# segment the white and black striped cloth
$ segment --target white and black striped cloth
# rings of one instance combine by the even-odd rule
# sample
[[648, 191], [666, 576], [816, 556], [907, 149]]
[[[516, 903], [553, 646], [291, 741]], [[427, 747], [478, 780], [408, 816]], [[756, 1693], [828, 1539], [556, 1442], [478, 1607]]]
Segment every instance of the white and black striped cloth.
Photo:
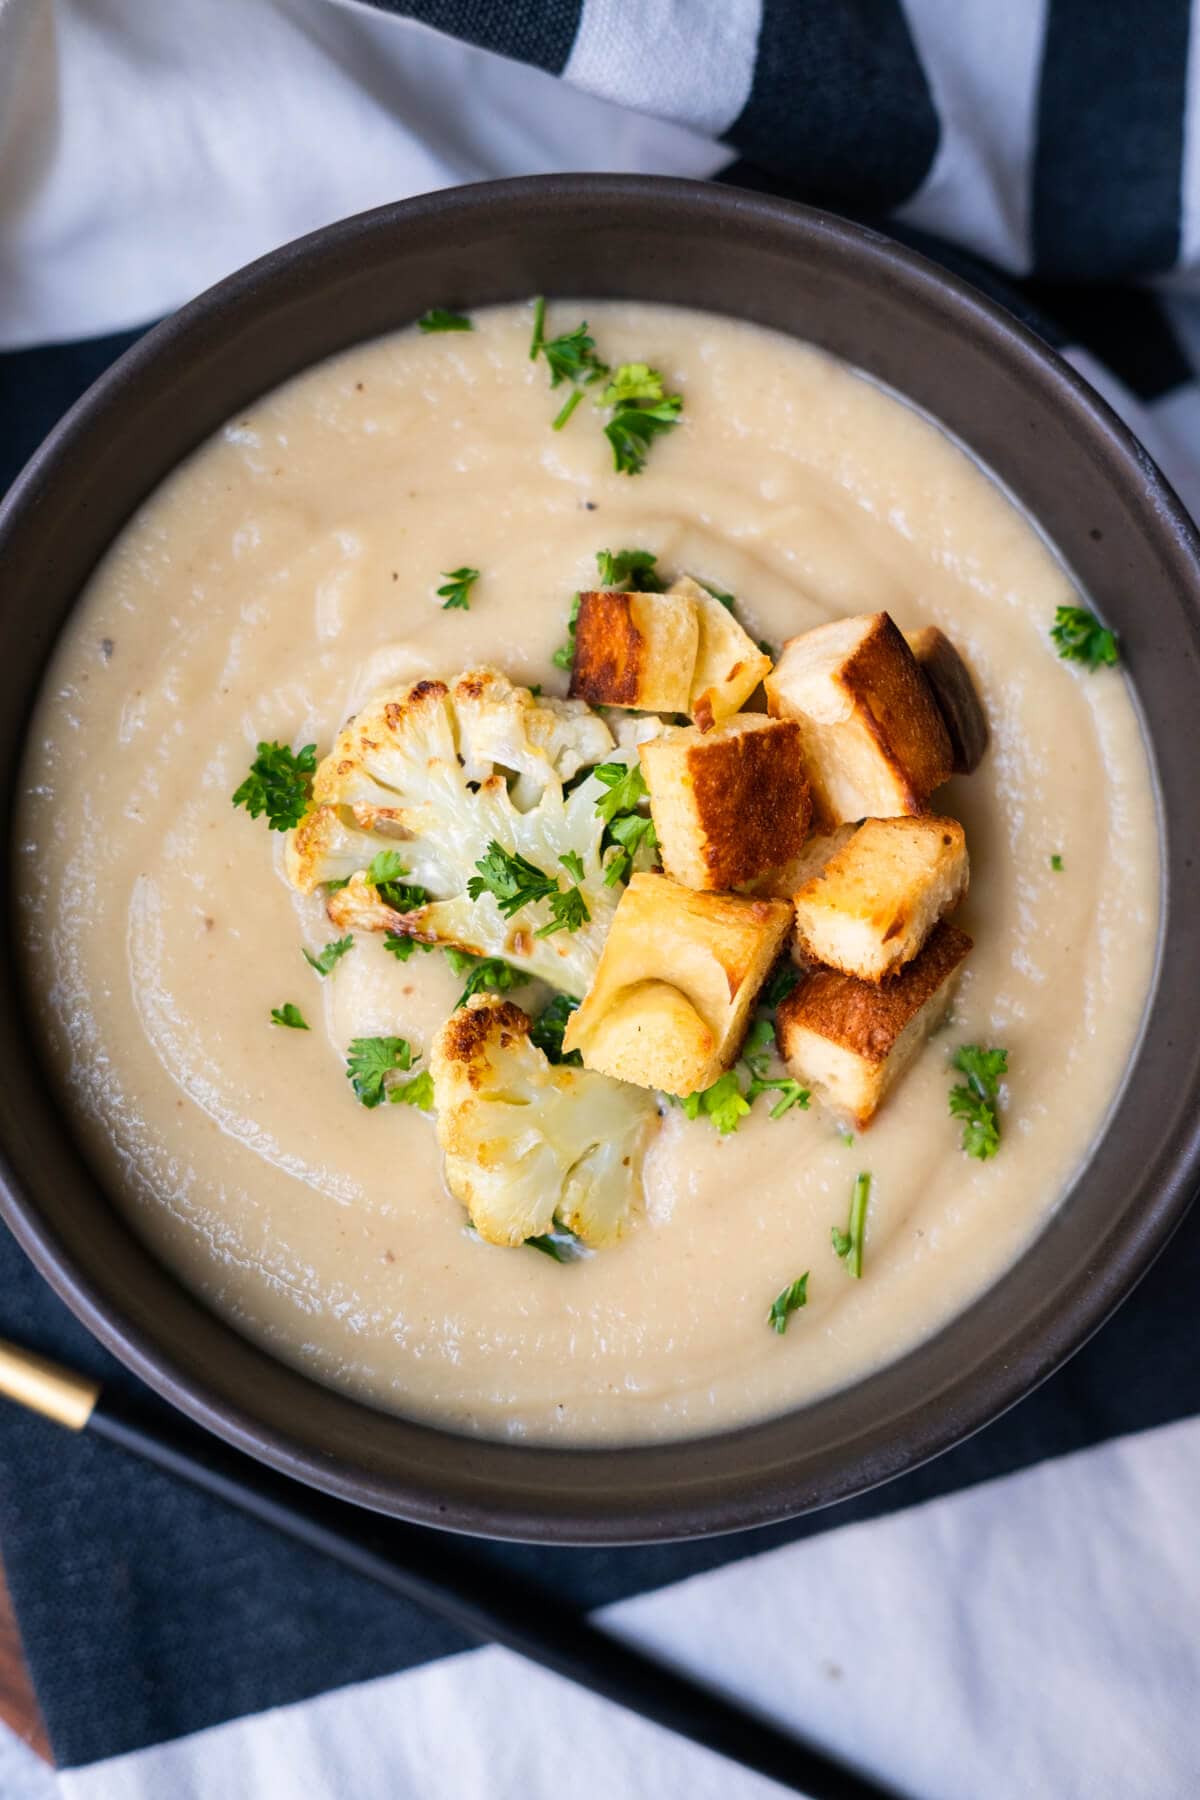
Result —
[[[1142, 0], [1138, 7], [1050, 0], [417, 0], [413, 5], [307, 0], [0, 0], [0, 487], [68, 402], [141, 328], [244, 261], [329, 219], [428, 188], [500, 174], [603, 168], [715, 177], [813, 200], [911, 238], [1007, 300], [1073, 357], [1137, 427], [1195, 511], [1200, 506], [1200, 30], [1184, 0]], [[859, 1501], [769, 1532], [701, 1544], [623, 1552], [483, 1549], [805, 1730], [922, 1800], [1186, 1800], [1200, 1792], [1200, 1550], [1200, 1363], [1194, 1347], [1200, 1232], [1192, 1222], [1118, 1317], [1067, 1369], [1002, 1421], [939, 1461]], [[61, 1772], [55, 1779], [0, 1733], [0, 1796], [16, 1800], [524, 1800], [765, 1799], [770, 1787], [493, 1651], [469, 1651], [448, 1629], [86, 1439], [68, 1444], [40, 1421], [0, 1413], [0, 1545]], [[134, 1385], [85, 1337], [8, 1240], [0, 1240], [0, 1330]]]

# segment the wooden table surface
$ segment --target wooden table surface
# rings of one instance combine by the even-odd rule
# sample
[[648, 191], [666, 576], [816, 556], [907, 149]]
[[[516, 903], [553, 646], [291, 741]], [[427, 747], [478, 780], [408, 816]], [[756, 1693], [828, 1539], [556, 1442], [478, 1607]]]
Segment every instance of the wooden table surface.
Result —
[[0, 1719], [48, 1763], [52, 1761], [51, 1751], [25, 1661], [2, 1568], [0, 1568]]

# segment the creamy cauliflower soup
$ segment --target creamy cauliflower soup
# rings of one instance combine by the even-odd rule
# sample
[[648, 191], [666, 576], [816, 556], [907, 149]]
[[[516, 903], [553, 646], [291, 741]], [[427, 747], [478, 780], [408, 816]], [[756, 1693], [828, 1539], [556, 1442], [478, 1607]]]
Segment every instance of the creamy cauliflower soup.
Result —
[[[625, 1444], [709, 1432], [796, 1406], [904, 1353], [1000, 1276], [1062, 1198], [1106, 1116], [1134, 1044], [1151, 977], [1160, 898], [1156, 805], [1135, 709], [1122, 670], [1059, 654], [1057, 609], [1084, 605], [1039, 532], [961, 448], [905, 403], [814, 348], [732, 320], [648, 305], [554, 303], [531, 357], [532, 304], [479, 311], [465, 330], [408, 330], [337, 356], [245, 409], [150, 496], [96, 571], [58, 647], [30, 733], [18, 843], [23, 942], [47, 1060], [97, 1173], [147, 1241], [211, 1307], [290, 1364], [383, 1408], [487, 1437]], [[817, 626], [861, 619], [909, 667], [903, 635], [938, 626], [970, 672], [991, 736], [979, 767], [929, 789], [879, 752], [870, 696], [853, 783], [813, 760], [847, 753], [780, 651]], [[830, 876], [800, 866], [818, 839], [932, 898], [842, 974], [810, 959], [857, 955]], [[695, 702], [711, 595], [749, 645], [732, 711]], [[656, 786], [720, 744], [754, 792], [692, 781], [671, 818]], [[704, 956], [728, 983], [710, 1009], [679, 971]], [[834, 997], [785, 1035], [783, 1017], [819, 979]], [[861, 1043], [827, 1024], [848, 993], [870, 1023]], [[845, 798], [878, 753], [884, 799]], [[620, 693], [611, 636], [645, 659]], [[959, 857], [943, 898], [915, 862]], [[909, 1007], [895, 998], [936, 950], [943, 960]], [[791, 890], [816, 879], [798, 954]], [[849, 666], [840, 626], [818, 673]], [[945, 741], [927, 696], [913, 731]], [[898, 821], [855, 839], [859, 811]], [[713, 808], [707, 840], [686, 808]]]

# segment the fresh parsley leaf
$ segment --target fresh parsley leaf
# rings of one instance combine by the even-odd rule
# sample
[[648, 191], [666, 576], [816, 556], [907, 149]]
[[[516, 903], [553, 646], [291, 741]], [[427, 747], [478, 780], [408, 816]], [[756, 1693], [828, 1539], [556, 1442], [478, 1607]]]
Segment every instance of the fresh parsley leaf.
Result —
[[855, 1278], [861, 1278], [862, 1272], [865, 1225], [872, 1180], [870, 1173], [860, 1173], [856, 1178], [853, 1190], [847, 1230], [843, 1232], [835, 1226], [831, 1230], [832, 1245], [838, 1257], [844, 1261], [848, 1274]]
[[467, 890], [469, 897], [475, 901], [485, 892], [490, 892], [496, 899], [503, 917], [509, 918], [528, 904], [560, 892], [557, 878], [546, 874], [518, 853], [508, 852], [497, 841], [491, 840], [484, 857], [477, 860], [475, 867], [480, 873], [469, 880]]
[[765, 1006], [772, 1009], [778, 1006], [796, 986], [800, 978], [799, 970], [789, 958], [781, 962], [762, 990], [761, 1003]]
[[340, 891], [349, 885], [349, 877], [333, 879], [323, 884], [327, 894], [331, 894]]
[[299, 824], [307, 809], [312, 775], [315, 771], [316, 746], [310, 743], [297, 752], [275, 742], [258, 742], [256, 755], [247, 776], [232, 795], [232, 805], [246, 809], [253, 819], [265, 812], [270, 830], [287, 831]]
[[556, 431], [562, 430], [566, 425], [583, 398], [583, 389], [575, 388], [568, 397], [552, 422], [552, 429]]
[[468, 970], [476, 963], [477, 959], [474, 954], [459, 949], [455, 946], [448, 945], [443, 947], [446, 958], [453, 973], [457, 975], [462, 974]]
[[683, 1097], [672, 1096], [682, 1107], [686, 1117], [694, 1121], [703, 1114], [710, 1119], [720, 1134], [726, 1135], [737, 1129], [741, 1119], [749, 1113], [751, 1109], [743, 1094], [735, 1071], [731, 1070], [705, 1089]]
[[561, 930], [576, 931], [589, 922], [591, 916], [581, 889], [576, 885], [564, 891], [558, 889], [547, 897], [551, 918], [549, 922], [537, 930], [534, 935], [539, 938], [547, 937]]
[[1056, 872], [1062, 872], [1065, 865], [1061, 853], [1053, 853], [1050, 857], [1050, 865], [1052, 870]]
[[560, 855], [559, 861], [568, 871], [575, 883], [581, 883], [584, 879], [584, 869], [581, 857], [574, 851], [569, 851]]
[[1118, 662], [1117, 640], [1113, 631], [1103, 626], [1089, 609], [1059, 605], [1056, 609], [1055, 623], [1050, 632], [1051, 639], [1057, 644], [1060, 658], [1080, 662], [1093, 671], [1102, 666], [1112, 666]]
[[855, 1140], [855, 1134], [848, 1132], [840, 1134], [843, 1145], [847, 1147], [853, 1147]]
[[608, 367], [596, 354], [595, 340], [589, 334], [586, 320], [573, 330], [550, 340], [543, 339], [540, 348], [550, 370], [552, 388], [559, 386], [563, 381], [590, 385], [608, 373]]
[[650, 445], [655, 437], [671, 430], [677, 425], [683, 402], [681, 395], [667, 397], [655, 405], [636, 404], [620, 406], [603, 429], [613, 451], [613, 463], [616, 471], [631, 476], [642, 472]]
[[622, 364], [613, 372], [612, 379], [600, 397], [600, 405], [619, 407], [642, 401], [656, 403], [664, 400], [663, 379], [659, 372], [643, 362]]
[[347, 1053], [347, 1075], [360, 1102], [370, 1109], [378, 1107], [385, 1095], [385, 1078], [395, 1070], [407, 1072], [415, 1061], [409, 1042], [400, 1036], [355, 1038], [349, 1045]]
[[781, 1117], [794, 1106], [802, 1110], [808, 1110], [811, 1098], [811, 1092], [793, 1078], [764, 1078], [754, 1077], [747, 1090], [747, 1100], [752, 1104], [761, 1092], [777, 1091], [780, 1097], [770, 1109], [769, 1116], [773, 1120]]
[[338, 961], [353, 947], [354, 939], [351, 934], [326, 944], [322, 951], [315, 957], [304, 947], [303, 954], [310, 966], [322, 977], [327, 976]]
[[300, 1030], [310, 1030], [309, 1026], [303, 1017], [298, 1007], [293, 1003], [288, 1002], [281, 1007], [271, 1008], [271, 1022], [277, 1025]]
[[437, 947], [414, 938], [387, 931], [383, 938], [383, 949], [402, 963], [407, 963], [418, 950], [426, 954], [431, 952]]
[[553, 653], [551, 660], [556, 667], [569, 671], [573, 665], [575, 653], [575, 640], [577, 620], [581, 602], [581, 595], [577, 592], [574, 597], [567, 624], [568, 642]]
[[462, 992], [455, 1003], [455, 1010], [463, 1006], [472, 995], [479, 992], [507, 993], [529, 978], [498, 957], [477, 960], [473, 959], [474, 963]]
[[577, 1235], [560, 1223], [556, 1217], [551, 1232], [524, 1240], [526, 1246], [541, 1252], [561, 1264], [568, 1264], [580, 1260], [584, 1253], [583, 1245]]
[[402, 880], [409, 872], [398, 852], [394, 850], [385, 850], [376, 854], [364, 874], [365, 881], [376, 887], [382, 900], [394, 911], [404, 913], [415, 910], [427, 904], [430, 899], [429, 891], [420, 885], [407, 883]]
[[629, 581], [636, 592], [651, 593], [664, 591], [665, 584], [661, 576], [654, 571], [658, 559], [655, 554], [639, 549], [624, 549], [614, 553], [604, 549], [596, 554], [601, 588], [616, 588]]
[[609, 825], [618, 814], [632, 811], [644, 800], [648, 798], [648, 790], [638, 762], [628, 765], [618, 760], [597, 764], [592, 773], [610, 791], [596, 802], [595, 812]]
[[974, 1045], [960, 1046], [951, 1061], [951, 1067], [966, 1075], [967, 1081], [952, 1088], [949, 1097], [949, 1109], [952, 1116], [964, 1120], [962, 1148], [968, 1155], [981, 1160], [988, 1160], [998, 1152], [1000, 1136], [997, 1108], [1000, 1080], [1007, 1071], [1007, 1050], [1000, 1048], [987, 1049]]
[[460, 332], [473, 330], [472, 321], [465, 315], [444, 308], [434, 307], [418, 320], [419, 331], [424, 334], [444, 332]]
[[767, 1321], [778, 1334], [782, 1335], [786, 1332], [789, 1318], [791, 1313], [805, 1306], [807, 1299], [807, 1283], [810, 1272], [806, 1272], [783, 1289], [773, 1302], [767, 1316]]
[[563, 1035], [570, 1016], [577, 1009], [579, 1002], [566, 994], [558, 994], [549, 1003], [534, 1022], [530, 1031], [530, 1042], [542, 1051], [551, 1063], [582, 1066], [582, 1054], [577, 1050], [563, 1054]]
[[753, 1024], [744, 1044], [741, 1059], [751, 1078], [745, 1093], [746, 1104], [751, 1107], [760, 1094], [766, 1092], [778, 1093], [779, 1097], [769, 1114], [772, 1119], [778, 1119], [795, 1106], [807, 1111], [811, 1097], [810, 1091], [790, 1077], [770, 1077], [768, 1072], [776, 1044], [775, 1026], [770, 1018], [760, 1015]]
[[455, 570], [441, 572], [445, 578], [445, 585], [438, 587], [436, 591], [439, 597], [445, 597], [443, 601], [443, 610], [456, 609], [468, 610], [470, 606], [470, 590], [480, 577], [480, 571], [465, 565]]
[[611, 886], [622, 880], [627, 880], [632, 871], [635, 857], [640, 850], [653, 851], [658, 848], [658, 841], [651, 817], [637, 812], [619, 815], [611, 821], [606, 834], [606, 843], [610, 841], [620, 847], [617, 854], [609, 858], [605, 870], [605, 886]]
[[425, 1070], [416, 1075], [406, 1082], [392, 1085], [388, 1090], [388, 1099], [391, 1104], [404, 1104], [415, 1106], [424, 1112], [430, 1110], [434, 1102], [434, 1085], [431, 1071]]

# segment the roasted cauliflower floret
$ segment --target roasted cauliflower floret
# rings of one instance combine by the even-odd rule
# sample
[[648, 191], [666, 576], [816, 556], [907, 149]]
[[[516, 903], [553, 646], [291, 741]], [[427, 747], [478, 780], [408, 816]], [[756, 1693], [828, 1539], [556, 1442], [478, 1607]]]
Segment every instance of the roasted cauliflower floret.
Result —
[[[564, 796], [563, 775], [585, 755], [607, 756], [614, 742], [606, 724], [585, 709], [560, 713], [524, 704], [531, 697], [490, 670], [467, 673], [453, 685], [426, 679], [378, 697], [344, 728], [313, 778], [314, 809], [290, 837], [285, 864], [290, 880], [307, 892], [322, 883], [355, 880], [329, 897], [330, 918], [343, 930], [384, 930], [503, 959], [579, 998], [588, 988], [620, 891], [606, 883], [602, 854], [604, 821], [595, 809], [608, 790], [593, 775]], [[525, 862], [565, 891], [578, 887], [587, 916], [578, 929], [544, 930], [555, 923], [549, 898], [536, 898], [507, 914], [493, 892], [468, 893], [493, 845]], [[395, 850], [403, 861], [406, 883], [426, 889], [429, 902], [400, 913], [364, 877], [377, 851]], [[488, 757], [514, 772], [527, 800], [540, 781], [536, 803], [523, 807]]]
[[604, 720], [582, 701], [533, 695], [529, 689], [514, 686], [504, 674], [491, 669], [480, 669], [460, 675], [451, 692], [465, 774], [469, 780], [481, 781], [499, 769], [511, 771], [518, 777], [510, 790], [514, 804], [522, 811], [534, 806], [553, 778], [565, 784], [580, 769], [603, 761], [613, 747], [613, 736]]
[[491, 1243], [512, 1247], [551, 1230], [556, 1219], [592, 1248], [613, 1244], [622, 1234], [641, 1195], [641, 1156], [659, 1113], [647, 1092], [584, 1070], [552, 1064], [529, 1039], [530, 1019], [517, 1005], [493, 995], [476, 995], [444, 1024], [431, 1045], [430, 1063], [437, 1106], [437, 1135], [445, 1157], [446, 1182], [454, 1196], [464, 1204], [477, 1231]]

